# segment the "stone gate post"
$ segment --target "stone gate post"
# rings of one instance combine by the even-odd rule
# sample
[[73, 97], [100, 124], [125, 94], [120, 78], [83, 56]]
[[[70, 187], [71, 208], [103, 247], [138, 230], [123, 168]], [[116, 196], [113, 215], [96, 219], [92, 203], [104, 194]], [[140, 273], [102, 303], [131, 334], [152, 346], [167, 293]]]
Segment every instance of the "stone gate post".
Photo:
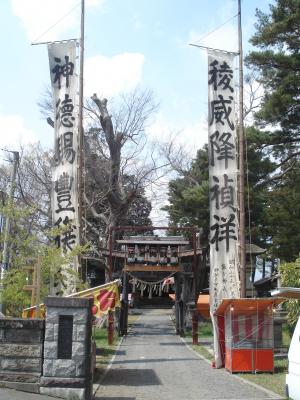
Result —
[[46, 297], [45, 304], [47, 308], [46, 315], [46, 322], [44, 348], [43, 375], [41, 379], [40, 393], [60, 397], [67, 399], [90, 400], [92, 396], [91, 346], [92, 324], [92, 316], [91, 309], [94, 299], [76, 298]]

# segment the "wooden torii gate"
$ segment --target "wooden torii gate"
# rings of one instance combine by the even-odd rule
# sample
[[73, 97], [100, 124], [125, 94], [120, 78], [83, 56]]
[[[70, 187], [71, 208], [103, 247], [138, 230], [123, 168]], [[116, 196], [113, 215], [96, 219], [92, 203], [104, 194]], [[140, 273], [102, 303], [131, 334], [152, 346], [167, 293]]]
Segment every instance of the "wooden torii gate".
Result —
[[[168, 240], [167, 236], [164, 240], [156, 240], [152, 242], [146, 239], [146, 235], [144, 241], [140, 239], [139, 242], [145, 245], [160, 245], [164, 246], [169, 245], [177, 246], [189, 244], [192, 241], [192, 249], [188, 250], [182, 250], [178, 252], [178, 259], [183, 256], [187, 256], [192, 257], [192, 271], [189, 275], [193, 278], [193, 300], [189, 310], [192, 312], [192, 330], [193, 344], [198, 344], [198, 321], [197, 304], [199, 293], [199, 278], [197, 260], [198, 255], [202, 254], [200, 249], [197, 250], [196, 227], [186, 227], [182, 228], [174, 227], [144, 226], [120, 226], [118, 227], [112, 227], [110, 233], [109, 260], [109, 276], [112, 280], [113, 272], [113, 255], [116, 254], [113, 250], [113, 237], [116, 232], [147, 232], [157, 230], [177, 231], [190, 233], [191, 237], [191, 241], [184, 241]], [[122, 252], [122, 258], [124, 257], [123, 278], [123, 290], [119, 334], [122, 335], [127, 335], [128, 307], [128, 292], [129, 286], [128, 277], [128, 273], [141, 272], [165, 272], [174, 273], [175, 283], [175, 299], [176, 321], [176, 332], [180, 335], [184, 335], [184, 305], [181, 299], [181, 292], [180, 275], [185, 275], [179, 263], [167, 264], [156, 263], [152, 266], [151, 263], [139, 262], [128, 263], [128, 249], [124, 252]], [[116, 240], [120, 244], [126, 246], [138, 243], [132, 239]], [[121, 252], [118, 252], [120, 257]]]

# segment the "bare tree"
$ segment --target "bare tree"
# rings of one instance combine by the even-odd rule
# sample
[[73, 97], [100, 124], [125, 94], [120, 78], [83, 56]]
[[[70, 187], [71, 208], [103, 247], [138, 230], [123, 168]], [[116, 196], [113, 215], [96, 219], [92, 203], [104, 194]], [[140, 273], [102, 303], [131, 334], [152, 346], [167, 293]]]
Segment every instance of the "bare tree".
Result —
[[102, 221], [105, 227], [104, 237], [106, 242], [111, 228], [121, 224], [126, 217], [133, 202], [143, 195], [145, 187], [157, 177], [158, 170], [162, 168], [162, 164], [158, 164], [154, 149], [147, 145], [145, 130], [153, 114], [157, 108], [153, 101], [152, 92], [136, 90], [130, 94], [122, 96], [117, 111], [113, 111], [112, 116], [108, 111], [108, 99], [99, 99], [95, 93], [86, 108], [93, 125], [86, 135], [91, 137], [85, 141], [87, 176], [97, 183], [98, 191], [86, 195], [85, 199], [94, 218]]
[[244, 93], [245, 97], [244, 106], [244, 120], [245, 124], [253, 124], [254, 115], [256, 111], [260, 108], [263, 97], [263, 86], [259, 81], [257, 76], [255, 72], [250, 72], [245, 76], [244, 83]]
[[21, 159], [18, 174], [18, 191], [20, 199], [26, 205], [34, 209], [36, 229], [40, 232], [44, 232], [51, 227], [51, 211], [50, 207], [51, 185], [51, 168], [52, 152], [48, 150], [43, 149], [39, 142], [34, 145], [30, 145], [22, 150]]
[[[52, 157], [51, 153], [43, 149], [41, 145], [38, 143], [29, 145], [20, 149], [20, 156], [19, 165], [17, 173], [17, 185], [14, 194], [14, 200], [17, 206], [26, 207], [28, 212], [27, 219], [27, 228], [28, 234], [37, 233], [40, 238], [45, 238], [45, 231], [50, 228], [51, 224], [50, 202], [51, 184], [51, 170], [50, 161]], [[9, 165], [4, 164], [0, 166], [0, 192], [6, 193], [9, 180]]]
[[[145, 207], [145, 188], [153, 183], [158, 177], [158, 173], [162, 174], [163, 166], [159, 159], [155, 144], [150, 144], [145, 131], [151, 122], [151, 119], [159, 107], [154, 101], [152, 91], [136, 89], [132, 92], [122, 95], [118, 99], [110, 100], [110, 112], [108, 108], [108, 99], [99, 99], [95, 93], [85, 104], [84, 121], [85, 132], [84, 140], [83, 184], [84, 200], [83, 208], [84, 230], [85, 237], [95, 243], [95, 252], [99, 246], [99, 241], [105, 248], [108, 244], [108, 236], [113, 226], [122, 225], [124, 221], [128, 221], [128, 215], [133, 210], [138, 208], [136, 204], [140, 201]], [[49, 124], [53, 127], [53, 111], [52, 102], [48, 100], [51, 92], [47, 92], [39, 104], [43, 115]]]

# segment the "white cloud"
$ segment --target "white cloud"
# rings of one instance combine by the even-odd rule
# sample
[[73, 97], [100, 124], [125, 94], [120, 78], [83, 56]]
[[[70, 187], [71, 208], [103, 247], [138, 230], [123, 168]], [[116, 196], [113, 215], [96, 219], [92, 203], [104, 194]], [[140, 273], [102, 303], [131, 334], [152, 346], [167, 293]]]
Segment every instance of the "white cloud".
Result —
[[172, 138], [177, 144], [185, 147], [187, 151], [191, 153], [191, 157], [195, 156], [196, 151], [201, 148], [207, 141], [208, 134], [207, 131], [207, 119], [203, 116], [200, 121], [193, 124], [185, 122], [169, 121], [160, 113], [159, 113], [154, 123], [148, 128], [148, 132], [151, 137], [161, 142], [165, 142]]
[[[20, 18], [25, 28], [27, 36], [31, 41], [36, 40], [48, 41], [60, 39], [64, 39], [61, 35], [66, 33], [69, 29], [76, 28], [77, 36], [79, 35], [80, 29], [80, 2], [76, 0], [11, 0], [12, 12], [19, 18]], [[87, 0], [86, 7], [102, 6], [105, 0]], [[51, 29], [39, 39], [38, 39], [47, 29]]]
[[197, 44], [199, 45], [217, 49], [222, 50], [237, 52], [238, 48], [237, 33], [236, 28], [232, 25], [225, 25], [218, 30], [206, 36], [210, 32], [199, 32], [192, 30], [189, 33], [189, 43]]
[[2, 148], [6, 147], [10, 150], [14, 150], [19, 149], [21, 145], [37, 142], [39, 140], [32, 130], [26, 128], [24, 124], [24, 120], [21, 116], [17, 115], [6, 115], [0, 114], [0, 147]]
[[144, 62], [144, 58], [143, 54], [137, 53], [123, 53], [110, 58], [100, 55], [86, 59], [85, 64], [85, 95], [89, 96], [96, 92], [100, 96], [112, 97], [121, 92], [125, 92], [132, 89], [138, 85], [142, 76], [142, 69]]

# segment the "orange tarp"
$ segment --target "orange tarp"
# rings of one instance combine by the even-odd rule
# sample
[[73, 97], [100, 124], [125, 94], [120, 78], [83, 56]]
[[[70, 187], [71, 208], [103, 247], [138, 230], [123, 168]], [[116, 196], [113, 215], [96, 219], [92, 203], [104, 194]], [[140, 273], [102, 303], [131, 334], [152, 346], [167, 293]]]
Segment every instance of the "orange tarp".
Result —
[[[198, 314], [202, 316], [202, 317], [206, 319], [210, 319], [210, 310], [209, 299], [209, 295], [204, 294], [200, 294], [202, 295], [199, 295], [197, 305]], [[175, 300], [175, 294], [169, 294], [169, 296], [174, 302]]]
[[202, 294], [198, 296], [197, 308], [198, 312], [202, 317], [206, 319], [210, 319], [210, 308], [209, 297], [211, 297], [207, 294]]

